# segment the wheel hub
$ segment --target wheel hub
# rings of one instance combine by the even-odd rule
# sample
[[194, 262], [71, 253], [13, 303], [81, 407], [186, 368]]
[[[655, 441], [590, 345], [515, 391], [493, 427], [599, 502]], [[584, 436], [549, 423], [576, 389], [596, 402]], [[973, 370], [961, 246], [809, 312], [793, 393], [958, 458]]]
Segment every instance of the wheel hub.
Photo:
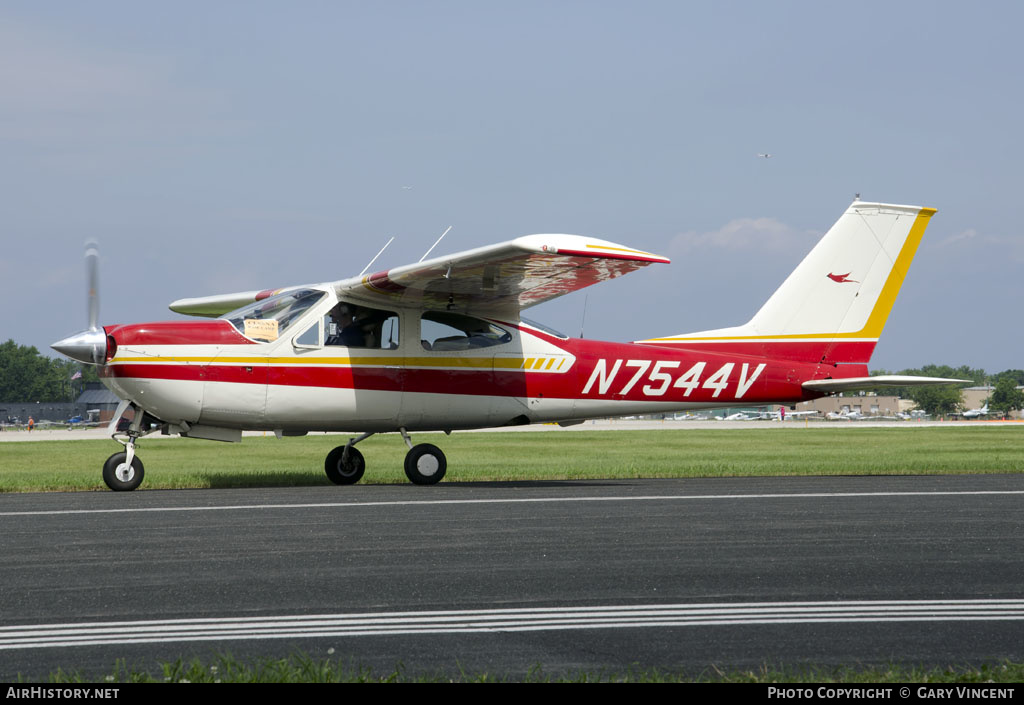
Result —
[[432, 476], [439, 470], [439, 462], [432, 454], [425, 454], [416, 460], [416, 468], [424, 476]]
[[115, 472], [117, 479], [123, 482], [129, 482], [134, 476], [134, 469], [125, 463], [119, 464]]

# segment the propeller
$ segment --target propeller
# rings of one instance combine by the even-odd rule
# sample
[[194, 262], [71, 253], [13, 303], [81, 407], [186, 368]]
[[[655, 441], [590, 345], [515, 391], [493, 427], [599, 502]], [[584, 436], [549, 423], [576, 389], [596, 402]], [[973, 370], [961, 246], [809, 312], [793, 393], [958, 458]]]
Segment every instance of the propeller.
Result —
[[88, 330], [98, 330], [99, 302], [98, 243], [94, 241], [86, 242], [86, 269], [88, 289]]
[[88, 328], [51, 345], [54, 350], [75, 360], [89, 364], [101, 365], [105, 364], [107, 347], [106, 332], [98, 325], [99, 313], [99, 301], [98, 246], [95, 241], [86, 242], [86, 275], [88, 288], [87, 303]]

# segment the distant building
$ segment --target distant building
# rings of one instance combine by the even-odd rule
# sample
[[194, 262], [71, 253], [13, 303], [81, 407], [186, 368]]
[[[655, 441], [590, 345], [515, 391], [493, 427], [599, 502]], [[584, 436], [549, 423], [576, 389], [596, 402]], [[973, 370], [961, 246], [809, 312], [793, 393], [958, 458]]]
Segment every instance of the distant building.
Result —
[[121, 399], [99, 382], [92, 382], [87, 384], [75, 403], [84, 405], [91, 420], [105, 422], [110, 421]]
[[[881, 416], [892, 416], [898, 413], [908, 413], [917, 407], [912, 400], [891, 396], [880, 396], [866, 393], [862, 395], [852, 395], [828, 397], [797, 404], [796, 411], [817, 410], [822, 417], [832, 413], [858, 413], [865, 417]], [[982, 408], [994, 390], [993, 386], [979, 386], [962, 389], [963, 409], [975, 409]], [[1024, 418], [1019, 410], [1010, 414], [1010, 418]], [[989, 418], [998, 418], [995, 414]]]
[[14, 423], [25, 424], [30, 415], [37, 424], [48, 421], [53, 422], [65, 422], [74, 417], [80, 417], [86, 420], [97, 421], [109, 421], [121, 400], [99, 382], [87, 383], [85, 388], [74, 402], [0, 402], [0, 423], [10, 424]]
[[[974, 409], [979, 409], [985, 406], [995, 389], [994, 386], [983, 386], [969, 387], [962, 390], [963, 394], [963, 407], [965, 410]], [[1017, 410], [1010, 413], [1009, 417], [1016, 419], [1024, 418], [1021, 411]], [[999, 418], [999, 414], [993, 413], [984, 418]], [[1017, 389], [1024, 389], [1021, 385]]]
[[913, 402], [903, 400], [896, 396], [881, 396], [872, 394], [825, 397], [797, 404], [795, 411], [817, 411], [821, 417], [825, 417], [829, 414], [859, 414], [864, 417], [894, 417], [899, 413], [904, 412], [913, 407]]

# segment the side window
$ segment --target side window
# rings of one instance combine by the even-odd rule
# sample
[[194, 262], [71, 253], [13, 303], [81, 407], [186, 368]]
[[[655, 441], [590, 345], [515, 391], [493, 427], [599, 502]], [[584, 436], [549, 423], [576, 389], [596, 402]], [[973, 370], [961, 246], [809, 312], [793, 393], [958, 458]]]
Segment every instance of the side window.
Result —
[[421, 345], [425, 350], [442, 351], [458, 351], [489, 347], [511, 342], [513, 336], [507, 331], [484, 320], [454, 313], [437, 311], [424, 313], [421, 319]]
[[398, 348], [399, 340], [399, 318], [396, 313], [342, 302], [337, 305], [325, 316], [323, 321], [325, 334], [324, 344], [328, 346], [393, 350]]
[[322, 326], [322, 321], [317, 320], [303, 332], [296, 336], [293, 342], [297, 347], [319, 347], [321, 343], [320, 331]]

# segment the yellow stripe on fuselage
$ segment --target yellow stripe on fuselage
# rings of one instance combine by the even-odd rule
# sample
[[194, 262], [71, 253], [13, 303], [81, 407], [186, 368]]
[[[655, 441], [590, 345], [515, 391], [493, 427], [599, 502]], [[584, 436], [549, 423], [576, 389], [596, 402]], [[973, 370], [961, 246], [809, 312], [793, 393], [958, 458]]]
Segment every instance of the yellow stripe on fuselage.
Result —
[[[177, 363], [207, 365], [286, 365], [307, 366], [311, 365], [324, 366], [381, 366], [422, 367], [523, 369], [525, 358], [503, 357], [492, 358], [462, 357], [436, 358], [430, 357], [398, 357], [376, 356], [352, 357], [283, 357], [219, 356], [214, 357], [190, 356], [162, 356], [151, 355], [144, 357], [115, 357], [110, 364], [143, 362], [157, 364]], [[539, 367], [545, 358], [538, 358], [535, 367]]]

